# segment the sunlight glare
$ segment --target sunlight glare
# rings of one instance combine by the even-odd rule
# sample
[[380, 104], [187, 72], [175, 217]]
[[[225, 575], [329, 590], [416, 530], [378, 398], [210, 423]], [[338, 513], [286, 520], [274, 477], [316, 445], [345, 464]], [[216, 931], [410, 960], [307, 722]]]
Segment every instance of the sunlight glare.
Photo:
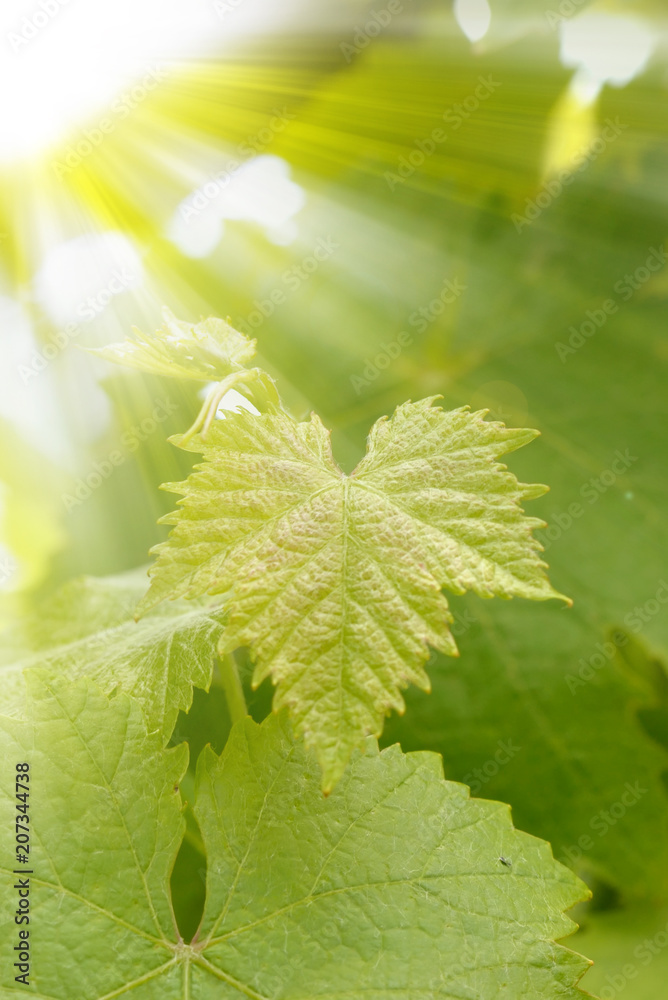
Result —
[[143, 280], [143, 266], [138, 253], [128, 238], [119, 232], [109, 232], [83, 235], [59, 244], [48, 252], [35, 278], [35, 296], [54, 323], [64, 325], [93, 319], [102, 312], [114, 297], [141, 284]]
[[[224, 234], [224, 220], [252, 222], [262, 227], [268, 240], [279, 245], [287, 245], [296, 238], [297, 230], [292, 218], [304, 207], [306, 198], [303, 188], [292, 180], [290, 164], [278, 156], [267, 154], [254, 157], [229, 174], [222, 173], [223, 182], [211, 181], [205, 182], [180, 203], [170, 221], [167, 231], [169, 239], [187, 256], [194, 258], [207, 257], [215, 248]], [[211, 197], [206, 195], [210, 186]]]
[[0, 163], [25, 159], [45, 150], [77, 127], [113, 112], [115, 101], [124, 90], [145, 82], [150, 90], [175, 68], [180, 60], [229, 47], [241, 35], [256, 31], [287, 11], [277, 0], [256, 0], [252, 3], [240, 3], [230, 16], [221, 17], [211, 0], [99, 0], [87, 3], [76, 0], [2, 0], [0, 7], [0, 36], [4, 48], [0, 65]]
[[643, 20], [630, 16], [620, 16], [598, 11], [587, 12], [561, 23], [561, 43], [560, 58], [564, 66], [577, 69], [581, 78], [583, 74], [592, 82], [592, 87], [601, 87], [607, 83], [617, 87], [623, 87], [644, 70], [653, 51], [654, 43], [650, 28]]
[[473, 42], [479, 41], [487, 34], [491, 21], [491, 11], [488, 0], [455, 0], [454, 9], [454, 15], [460, 28], [469, 40]]

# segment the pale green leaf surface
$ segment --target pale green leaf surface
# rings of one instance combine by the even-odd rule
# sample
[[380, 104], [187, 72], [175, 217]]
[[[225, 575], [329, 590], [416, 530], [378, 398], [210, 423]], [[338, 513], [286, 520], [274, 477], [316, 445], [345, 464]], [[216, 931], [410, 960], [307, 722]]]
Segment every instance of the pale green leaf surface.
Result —
[[[186, 768], [186, 747], [164, 751], [156, 734], [147, 736], [139, 706], [124, 694], [109, 701], [91, 684], [45, 680], [30, 674], [31, 722], [0, 718], [0, 739], [4, 761], [29, 760], [32, 780], [31, 930], [36, 948], [32, 966], [33, 994], [53, 1000], [96, 1000], [124, 995], [143, 1000], [209, 1000], [240, 997], [304, 1000], [308, 997], [442, 998], [505, 995], [511, 1000], [575, 1000], [583, 995], [575, 985], [590, 963], [553, 941], [574, 929], [562, 912], [586, 894], [578, 879], [552, 859], [548, 845], [514, 829], [506, 805], [469, 799], [465, 787], [444, 782], [437, 756], [427, 753], [404, 756], [396, 746], [380, 754], [371, 743], [355, 760], [329, 800], [320, 793], [318, 764], [290, 734], [286, 719], [273, 716], [260, 726], [250, 720], [237, 724], [220, 759], [207, 749], [199, 760], [196, 810], [208, 853], [207, 902], [199, 936], [187, 946], [175, 934], [168, 892], [169, 875], [184, 828], [177, 785]], [[2, 950], [14, 941], [12, 873], [3, 866]], [[2, 825], [6, 830], [14, 810], [14, 768], [2, 773]], [[26, 987], [13, 982], [9, 961], [2, 961], [0, 997], [24, 996]]]
[[379, 735], [386, 713], [404, 708], [401, 690], [411, 682], [428, 691], [429, 680], [423, 668], [430, 646], [457, 656], [443, 585], [458, 594], [470, 589], [482, 596], [520, 596], [540, 600], [561, 596], [548, 583], [532, 531], [544, 523], [523, 513], [521, 501], [544, 493], [544, 487], [522, 485], [497, 460], [535, 437], [534, 431], [509, 429], [465, 408], [447, 413], [426, 399], [400, 406], [390, 420], [380, 420], [371, 431], [366, 456], [350, 476], [344, 476], [332, 457], [328, 434], [315, 414], [309, 423], [297, 423], [286, 414], [231, 414], [189, 447], [204, 452], [205, 463], [183, 484], [168, 484], [166, 488], [185, 495], [181, 510], [162, 519], [175, 526], [168, 541], [158, 546], [151, 589], [140, 607], [149, 608], [163, 599], [233, 591], [229, 606], [230, 619], [221, 643], [226, 650], [249, 644], [256, 660], [255, 685], [270, 675], [277, 686], [274, 709], [287, 705], [308, 746], [315, 747], [324, 772], [323, 787], [329, 791], [340, 777], [351, 751], [367, 735]]
[[[38, 678], [32, 671], [29, 682], [28, 721], [0, 717], [0, 741], [2, 745], [2, 830], [11, 831], [15, 814], [15, 763], [25, 760], [30, 764], [31, 896], [32, 989], [13, 981], [13, 969], [7, 956], [18, 941], [14, 915], [16, 896], [13, 854], [5, 849], [0, 870], [3, 885], [0, 923], [3, 954], [0, 997], [33, 995], [61, 1000], [87, 1000], [127, 991], [129, 982], [138, 982], [131, 995], [142, 1000], [181, 997], [182, 974], [177, 964], [168, 880], [184, 831], [178, 783], [187, 768], [186, 745], [165, 751], [159, 734], [148, 735], [138, 704], [124, 695], [110, 701], [88, 682], [70, 684]], [[154, 970], [164, 967], [158, 983]]]
[[207, 382], [221, 380], [250, 361], [255, 353], [255, 342], [236, 330], [222, 319], [210, 318], [194, 324], [177, 320], [166, 308], [163, 312], [164, 325], [153, 334], [145, 334], [133, 327], [134, 339], [91, 351], [105, 359], [147, 372], [172, 377], [178, 377]]
[[2, 683], [0, 710], [5, 714], [19, 714], [25, 698], [24, 671], [26, 667], [42, 667], [52, 675], [74, 679], [85, 675], [95, 680], [107, 694], [118, 686], [135, 697], [142, 706], [150, 730], [159, 729], [166, 741], [172, 732], [179, 710], [187, 711], [191, 704], [193, 686], [208, 689], [211, 679], [217, 641], [223, 627], [223, 611], [201, 602], [190, 603], [182, 601], [164, 605], [138, 622], [133, 619], [137, 604], [146, 589], [145, 572], [103, 578], [85, 577], [66, 584], [37, 610], [0, 637], [0, 676]]

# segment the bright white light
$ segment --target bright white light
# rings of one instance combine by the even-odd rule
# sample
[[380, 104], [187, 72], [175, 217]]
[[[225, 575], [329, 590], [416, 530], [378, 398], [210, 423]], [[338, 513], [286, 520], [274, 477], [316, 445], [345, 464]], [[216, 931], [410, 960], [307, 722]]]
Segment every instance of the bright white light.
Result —
[[[248, 399], [235, 389], [229, 389], [219, 402], [216, 412], [217, 419], [225, 419], [226, 412], [238, 412], [241, 410], [245, 410], [255, 415], [259, 415], [260, 411]], [[212, 382], [203, 387], [199, 394], [202, 400], [206, 399], [212, 390], [216, 388], [218, 383]]]
[[44, 358], [40, 355], [29, 318], [20, 302], [0, 294], [0, 324], [3, 346], [3, 362], [0, 366], [0, 414], [14, 424], [20, 434], [34, 447], [52, 460], [66, 462], [71, 459], [72, 453], [58, 407], [52, 375]]
[[237, 220], [255, 223], [263, 227], [268, 240], [280, 245], [288, 245], [298, 235], [292, 219], [306, 203], [304, 189], [290, 178], [291, 166], [280, 157], [272, 155], [260, 155], [249, 160], [231, 173], [221, 172], [222, 181], [206, 181], [177, 206], [167, 229], [168, 237], [187, 256], [198, 258], [208, 256], [216, 247], [223, 234], [225, 220]]
[[114, 126], [125, 116], [118, 103], [119, 95], [145, 81], [147, 90], [152, 84], [151, 71], [169, 70], [171, 64], [227, 49], [245, 35], [269, 31], [286, 21], [296, 20], [299, 0], [231, 0], [222, 3], [215, 0], [0, 0], [0, 95], [0, 162], [30, 157], [72, 132], [72, 142], [85, 138], [76, 130], [83, 126], [94, 128], [101, 118], [108, 118]]
[[576, 68], [594, 83], [600, 86], [606, 83], [619, 87], [626, 85], [645, 68], [654, 48], [654, 42], [651, 31], [645, 22], [638, 18], [593, 11], [587, 11], [576, 17], [561, 22], [561, 60], [564, 66]]
[[457, 22], [462, 31], [470, 41], [476, 42], [483, 38], [489, 29], [491, 20], [491, 11], [488, 0], [455, 0], [454, 9], [454, 15]]
[[173, 0], [163, 0], [159, 11], [155, 0], [97, 0], [93, 4], [77, 0], [3, 0], [0, 23], [3, 54], [0, 63], [0, 92], [4, 95], [0, 117], [0, 160], [20, 159], [50, 145], [80, 122], [90, 119], [97, 110], [113, 121], [121, 117], [114, 107], [113, 97], [146, 76], [146, 88], [156, 87], [156, 78], [148, 76], [149, 70], [160, 71], [157, 52], [163, 51], [167, 59], [174, 53], [181, 31], [192, 39], [192, 34], [177, 15], [179, 4]]
[[[17, 564], [10, 550], [0, 544], [0, 592], [11, 590], [14, 584], [18, 569]], [[3, 505], [1, 483], [0, 486], [0, 520], [2, 517]]]
[[223, 397], [216, 412], [216, 416], [224, 419], [226, 412], [239, 412], [239, 410], [245, 410], [257, 415], [261, 412], [251, 402], [235, 389], [230, 389]]
[[269, 241], [275, 245], [282, 246], [289, 246], [296, 240], [299, 233], [298, 227], [295, 221], [291, 219], [277, 227], [266, 229], [266, 236]]
[[[4, 545], [0, 541], [0, 594], [4, 591], [10, 591], [15, 583], [18, 567], [12, 552]], [[4, 524], [6, 503], [5, 496], [7, 489], [4, 483], [0, 480], [0, 529], [6, 534], [6, 525]]]
[[587, 70], [583, 69], [579, 69], [572, 78], [569, 87], [570, 92], [580, 106], [585, 108], [593, 104], [597, 99], [603, 87], [603, 82], [591, 76]]
[[111, 231], [103, 233], [80, 236], [58, 245], [48, 252], [35, 278], [35, 296], [53, 322], [61, 326], [89, 321], [102, 313], [113, 297], [139, 285], [143, 279], [143, 270], [140, 257], [130, 241], [122, 233]]
[[215, 249], [223, 237], [224, 229], [224, 224], [220, 216], [212, 211], [205, 211], [191, 218], [187, 219], [177, 210], [168, 224], [167, 231], [168, 238], [184, 255], [194, 259], [200, 259], [208, 257]]
[[270, 229], [280, 228], [301, 209], [305, 202], [305, 193], [299, 185], [290, 180], [290, 165], [280, 157], [272, 155], [262, 155], [251, 159], [237, 170], [222, 195], [222, 209], [224, 218], [251, 221]]

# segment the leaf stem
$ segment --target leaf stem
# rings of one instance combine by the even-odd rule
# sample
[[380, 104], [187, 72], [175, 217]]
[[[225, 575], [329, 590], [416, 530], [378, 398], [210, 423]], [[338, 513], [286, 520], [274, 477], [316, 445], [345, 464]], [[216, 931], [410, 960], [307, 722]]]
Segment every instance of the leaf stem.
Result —
[[184, 445], [197, 433], [201, 430], [204, 437], [214, 419], [219, 405], [226, 393], [237, 384], [256, 380], [259, 369], [251, 369], [233, 372], [213, 387], [207, 396], [193, 424], [181, 437], [180, 444]]
[[221, 685], [225, 694], [229, 713], [232, 724], [246, 717], [248, 713], [243, 689], [239, 675], [236, 659], [232, 653], [228, 653], [221, 656], [222, 666], [220, 673]]

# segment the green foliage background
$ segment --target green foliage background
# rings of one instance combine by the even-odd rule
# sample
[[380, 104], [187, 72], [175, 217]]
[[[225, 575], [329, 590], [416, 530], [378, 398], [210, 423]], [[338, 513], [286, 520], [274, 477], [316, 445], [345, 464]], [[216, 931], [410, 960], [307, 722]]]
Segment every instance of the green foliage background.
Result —
[[[433, 693], [409, 692], [406, 716], [389, 720], [384, 741], [442, 753], [446, 777], [478, 785], [476, 795], [511, 803], [515, 826], [552, 842], [555, 857], [568, 863], [595, 888], [594, 901], [577, 914], [583, 930], [569, 944], [597, 961], [585, 984], [592, 993], [641, 1000], [659, 997], [666, 978], [668, 877], [667, 693], [668, 595], [665, 447], [668, 265], [623, 301], [617, 286], [667, 240], [664, 21], [660, 6], [633, 4], [652, 23], [660, 50], [643, 74], [622, 89], [604, 88], [595, 110], [596, 121], [617, 120], [625, 126], [616, 140], [521, 233], [510, 219], [541, 192], [543, 155], [570, 72], [558, 62], [558, 33], [545, 25], [546, 2], [495, 3], [491, 35], [474, 49], [457, 28], [447, 4], [414, 2], [397, 25], [347, 62], [340, 49], [370, 8], [351, 2], [346, 33], [327, 31], [328, 3], [322, 3], [322, 31], [257, 40], [228, 59], [183, 68], [61, 186], [58, 196], [94, 208], [103, 226], [120, 228], [142, 248], [149, 294], [123, 296], [79, 338], [91, 346], [116, 340], [132, 323], [151, 328], [164, 301], [180, 316], [222, 315], [239, 327], [323, 238], [337, 249], [255, 329], [261, 363], [279, 379], [282, 393], [297, 416], [316, 409], [333, 432], [335, 453], [347, 470], [359, 459], [370, 423], [406, 399], [442, 393], [446, 409], [470, 403], [513, 426], [537, 427], [543, 438], [511, 459], [511, 469], [524, 481], [550, 483], [551, 492], [530, 506], [552, 526], [544, 538], [553, 586], [574, 599], [574, 607], [453, 597], [460, 661], [435, 656], [429, 666]], [[75, 411], [86, 409], [86, 398], [72, 399], [71, 344], [49, 371], [84, 474], [121, 444], [123, 433], [149, 415], [158, 396], [173, 400], [178, 409], [84, 502], [66, 510], [62, 500], [77, 477], [22, 442], [19, 422], [5, 424], [0, 447], [4, 543], [24, 571], [25, 588], [4, 594], [7, 617], [80, 573], [102, 575], [142, 566], [149, 547], [165, 536], [154, 520], [172, 504], [156, 487], [187, 475], [188, 459], [165, 441], [168, 434], [185, 427], [199, 406], [193, 392], [167, 380], [97, 368], [112, 405], [112, 421], [92, 444], [77, 438]], [[264, 125], [279, 105], [295, 116], [265, 151], [286, 158], [307, 195], [294, 244], [273, 246], [250, 224], [230, 224], [219, 247], [203, 261], [184, 258], [163, 235], [167, 210], [188, 193], [180, 178], [144, 155], [137, 136], [149, 125], [157, 128], [157, 146], [188, 161], [188, 129], [223, 156]], [[442, 121], [443, 112], [473, 92], [481, 75], [499, 81], [498, 90], [409, 177], [391, 190], [385, 175]], [[30, 193], [10, 177], [0, 211], [8, 288], [34, 266], [35, 250], [17, 231], [16, 217]], [[190, 835], [178, 861], [173, 884], [184, 927], [192, 925], [201, 903], [196, 884], [198, 831], [189, 815]], [[191, 714], [179, 718], [176, 734], [198, 740], [205, 729], [221, 750], [226, 735], [224, 710], [212, 714], [210, 699], [197, 692]], [[560, 357], [557, 347], [610, 297], [620, 309], [573, 353]], [[410, 317], [439, 294], [447, 278], [467, 287], [422, 331]], [[404, 332], [413, 339], [384, 370], [374, 360]], [[256, 719], [266, 715], [271, 692], [265, 687], [248, 696]], [[498, 765], [499, 740], [519, 748], [507, 763]], [[36, 314], [38, 335], [46, 342], [54, 328]], [[632, 806], [618, 806], [629, 786], [640, 789]]]

